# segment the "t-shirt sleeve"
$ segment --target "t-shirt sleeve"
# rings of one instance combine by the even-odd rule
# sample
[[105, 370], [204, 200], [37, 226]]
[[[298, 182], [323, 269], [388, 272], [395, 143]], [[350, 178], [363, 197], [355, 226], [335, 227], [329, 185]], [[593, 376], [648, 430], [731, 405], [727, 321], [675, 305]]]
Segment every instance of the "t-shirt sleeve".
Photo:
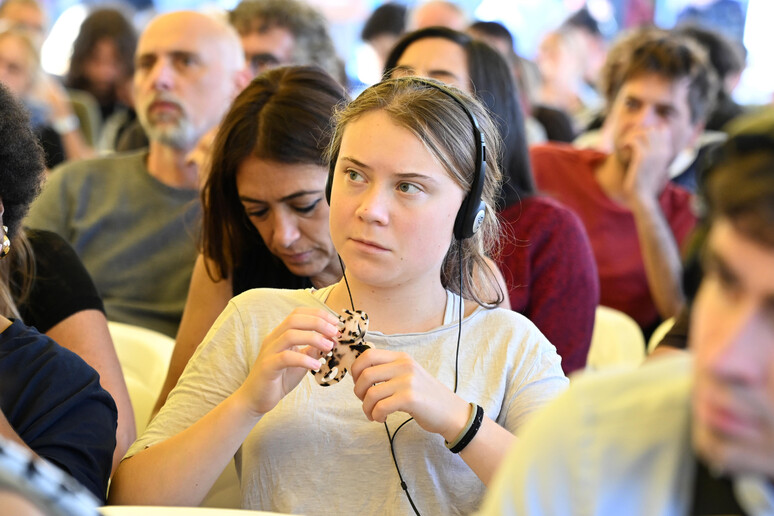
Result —
[[103, 302], [90, 276], [72, 247], [58, 235], [49, 231], [37, 230], [28, 230], [27, 235], [33, 251], [36, 269], [34, 279], [29, 296], [19, 308], [25, 324], [36, 327], [43, 334], [60, 322], [81, 311], [93, 309], [104, 312]]
[[247, 348], [249, 342], [260, 342], [256, 328], [245, 324], [238, 307], [232, 299], [217, 319], [184, 370], [180, 379], [157, 416], [151, 422], [146, 430], [127, 452], [125, 458], [131, 457], [142, 450], [177, 434], [195, 423], [235, 391], [245, 381], [255, 357]]
[[68, 197], [66, 176], [70, 171], [66, 165], [59, 167], [52, 172], [44, 185], [40, 195], [31, 205], [29, 212], [24, 221], [25, 226], [34, 229], [44, 229], [57, 233], [69, 242], [71, 238], [69, 227], [70, 213], [71, 208]]
[[[525, 320], [519, 325], [528, 327], [521, 335], [520, 342], [511, 342], [510, 349], [516, 350], [509, 359], [511, 367], [509, 371], [510, 376], [502, 410], [497, 422], [502, 426], [517, 435], [527, 420], [537, 411], [545, 406], [566, 389], [569, 383], [560, 366], [560, 359], [555, 349], [533, 324]], [[512, 315], [522, 317], [517, 314]]]
[[100, 386], [98, 374], [77, 355], [61, 347], [45, 336], [17, 321], [0, 335], [0, 405], [10, 424], [28, 446], [37, 454], [67, 472], [104, 502], [116, 443], [117, 410], [112, 397]]

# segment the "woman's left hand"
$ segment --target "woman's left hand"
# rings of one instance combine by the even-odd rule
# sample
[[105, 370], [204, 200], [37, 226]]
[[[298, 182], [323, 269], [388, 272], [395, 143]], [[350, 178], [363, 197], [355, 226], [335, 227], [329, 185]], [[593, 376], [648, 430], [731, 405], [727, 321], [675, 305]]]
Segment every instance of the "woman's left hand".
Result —
[[351, 370], [355, 384], [354, 393], [363, 403], [363, 411], [370, 421], [384, 422], [389, 414], [398, 411], [409, 413], [425, 431], [441, 434], [448, 441], [453, 440], [465, 425], [470, 413], [469, 404], [430, 374], [408, 354], [388, 350], [368, 349], [354, 363]]

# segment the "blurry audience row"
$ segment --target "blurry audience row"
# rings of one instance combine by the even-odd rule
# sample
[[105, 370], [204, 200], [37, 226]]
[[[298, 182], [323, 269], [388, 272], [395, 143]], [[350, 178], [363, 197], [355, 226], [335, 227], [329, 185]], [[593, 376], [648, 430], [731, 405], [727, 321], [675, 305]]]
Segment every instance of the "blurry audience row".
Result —
[[[769, 109], [737, 106], [730, 97], [745, 63], [742, 51], [719, 34], [697, 26], [633, 29], [606, 47], [585, 8], [546, 36], [535, 65], [515, 54], [509, 32], [497, 22], [469, 22], [459, 6], [434, 0], [412, 9], [386, 3], [372, 14], [361, 34], [382, 58], [383, 80], [352, 99], [323, 16], [301, 0], [243, 0], [225, 19], [186, 10], [155, 16], [138, 36], [119, 9], [96, 9], [82, 25], [65, 82], [41, 73], [37, 57], [46, 15], [34, 0], [6, 0], [0, 6], [0, 218], [3, 231], [0, 278], [0, 434], [70, 474], [95, 497], [88, 505], [110, 504], [198, 506], [235, 456], [244, 508], [303, 514], [469, 514], [710, 514], [705, 509], [764, 515], [774, 510], [773, 462], [774, 275], [774, 120]], [[149, 427], [136, 417], [107, 320], [147, 328], [176, 340]], [[600, 306], [612, 308], [639, 328], [636, 347], [660, 328], [668, 332], [642, 369], [598, 376], [586, 371]], [[42, 507], [60, 503], [49, 495]]]

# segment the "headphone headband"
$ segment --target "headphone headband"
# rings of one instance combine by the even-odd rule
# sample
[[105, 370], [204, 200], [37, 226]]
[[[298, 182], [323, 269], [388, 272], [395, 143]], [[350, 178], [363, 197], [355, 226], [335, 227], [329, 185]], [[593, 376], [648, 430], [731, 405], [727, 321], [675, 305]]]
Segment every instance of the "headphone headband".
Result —
[[[459, 105], [470, 121], [472, 127], [474, 142], [476, 146], [474, 172], [470, 190], [466, 195], [456, 216], [454, 227], [454, 235], [457, 240], [462, 240], [473, 236], [478, 230], [483, 222], [486, 211], [486, 204], [481, 200], [485, 180], [486, 166], [486, 146], [484, 137], [474, 113], [467, 107], [461, 97], [439, 82], [417, 77], [409, 77], [390, 80], [416, 83], [439, 91], [451, 98]], [[327, 202], [330, 204], [332, 186], [335, 167], [338, 156], [338, 150], [331, 158], [325, 192]]]

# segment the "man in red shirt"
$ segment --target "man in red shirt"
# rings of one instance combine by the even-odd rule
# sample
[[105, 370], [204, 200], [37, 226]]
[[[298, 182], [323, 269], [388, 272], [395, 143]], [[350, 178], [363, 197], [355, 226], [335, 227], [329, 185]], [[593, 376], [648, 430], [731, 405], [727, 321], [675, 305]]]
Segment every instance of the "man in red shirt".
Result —
[[668, 167], [680, 150], [687, 147], [701, 134], [716, 82], [705, 55], [690, 41], [662, 33], [636, 40], [622, 58], [611, 67], [608, 106], [608, 115], [612, 121], [613, 150], [611, 154], [556, 145], [542, 145], [530, 150], [537, 186], [575, 211], [583, 221], [590, 239], [600, 275], [601, 303], [629, 314], [648, 332], [662, 319], [676, 315], [684, 300], [680, 281], [681, 267], [679, 248], [695, 224], [689, 191], [669, 183]]

